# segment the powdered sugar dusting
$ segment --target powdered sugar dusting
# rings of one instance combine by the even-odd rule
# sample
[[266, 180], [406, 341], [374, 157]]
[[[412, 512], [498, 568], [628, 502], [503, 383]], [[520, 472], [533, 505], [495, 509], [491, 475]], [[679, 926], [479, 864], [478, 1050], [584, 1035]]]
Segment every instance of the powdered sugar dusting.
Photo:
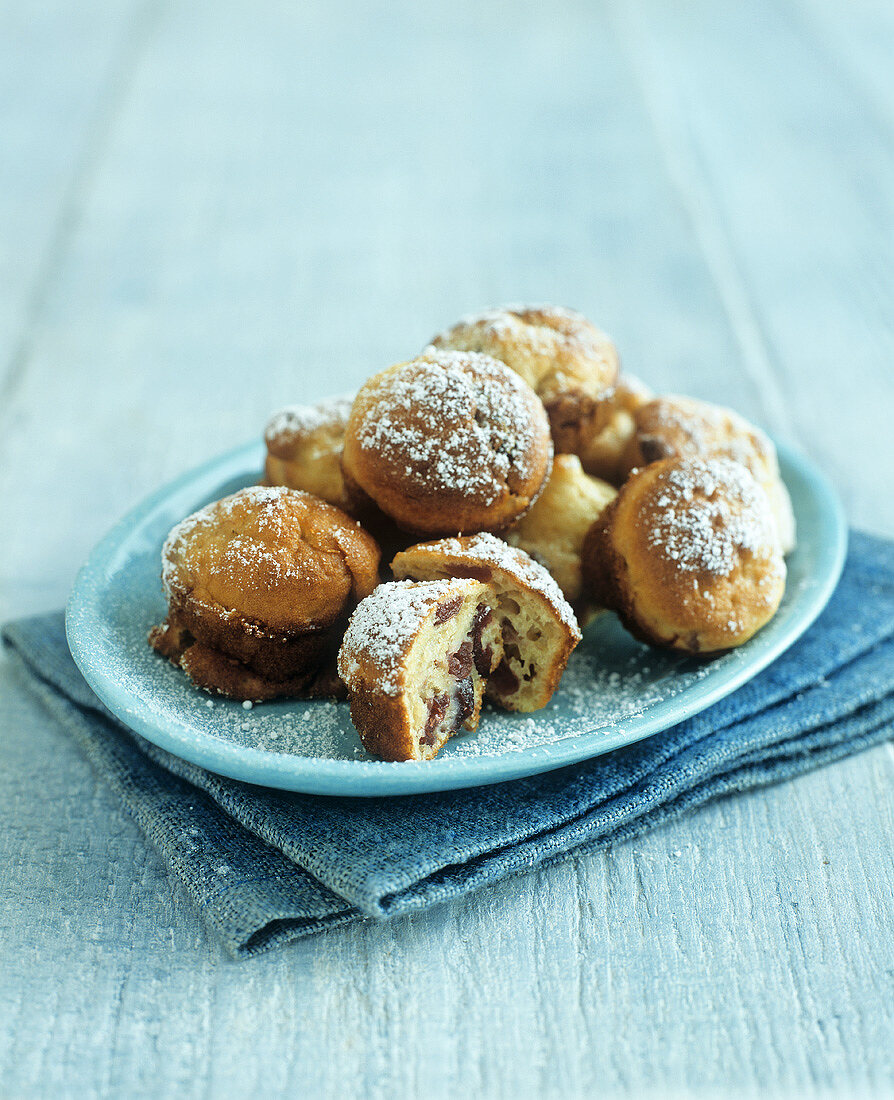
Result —
[[403, 661], [423, 622], [442, 601], [465, 595], [478, 587], [477, 582], [466, 580], [444, 580], [427, 582], [397, 581], [379, 585], [353, 612], [339, 652], [338, 673], [349, 687], [355, 687], [361, 677], [363, 664], [371, 665], [378, 671], [380, 688], [388, 695], [398, 695], [403, 687]]
[[[557, 693], [545, 709], [530, 715], [506, 712], [486, 705], [478, 730], [453, 737], [439, 754], [437, 765], [449, 767], [449, 760], [493, 756], [525, 751], [591, 732], [615, 737], [629, 722], [690, 688], [712, 670], [739, 660], [736, 651], [707, 663], [677, 653], [650, 650], [636, 642], [608, 614], [587, 630], [583, 643], [573, 653]], [[141, 593], [122, 607], [117, 629], [121, 638], [120, 665], [115, 671], [122, 683], [149, 703], [161, 722], [173, 717], [212, 739], [286, 756], [376, 763], [380, 766], [400, 768], [404, 763], [383, 765], [365, 751], [351, 722], [348, 703], [322, 700], [276, 700], [255, 705], [247, 711], [238, 703], [197, 690], [180, 671], [146, 645], [145, 633], [163, 612]]]
[[[531, 715], [515, 714], [487, 705], [477, 731], [452, 737], [431, 767], [450, 767], [450, 760], [497, 756], [530, 750], [576, 736], [593, 733], [613, 737], [653, 707], [686, 692], [710, 672], [741, 661], [741, 649], [706, 662], [671, 651], [653, 651], [633, 640], [612, 615], [604, 615], [588, 629], [581, 645], [574, 651], [556, 695], [546, 708]], [[289, 700], [268, 701], [245, 711], [240, 703], [197, 690], [181, 672], [146, 645], [146, 631], [165, 614], [154, 569], [144, 569], [136, 587], [125, 592], [115, 611], [114, 629], [119, 641], [119, 661], [111, 671], [120, 683], [163, 723], [175, 720], [209, 739], [283, 756], [362, 763], [391, 768], [413, 767], [405, 763], [383, 764], [366, 752], [351, 722], [348, 702]]]
[[518, 580], [520, 587], [533, 589], [548, 600], [555, 609], [560, 619], [580, 639], [580, 629], [573, 611], [552, 575], [524, 551], [489, 533], [482, 533], [471, 536], [445, 539], [432, 543], [422, 544], [412, 548], [413, 555], [431, 555], [437, 558], [445, 556], [471, 563], [492, 566], [505, 571]]
[[[317, 508], [320, 503], [308, 494], [281, 486], [254, 485], [208, 505], [184, 519], [171, 530], [162, 548], [162, 583], [169, 600], [181, 580], [182, 557], [195, 539], [226, 531], [226, 539], [216, 563], [216, 572], [238, 585], [258, 575], [260, 569], [270, 585], [288, 578], [298, 578], [302, 563], [290, 550], [295, 535], [294, 518], [287, 505], [288, 500], [311, 499]], [[312, 583], [314, 577], [301, 574], [299, 578]], [[250, 518], [244, 518], [250, 508]]]
[[357, 428], [357, 442], [432, 494], [441, 492], [472, 497], [487, 505], [499, 500], [515, 477], [525, 481], [535, 473], [532, 459], [536, 452], [537, 429], [546, 430], [535, 418], [533, 396], [526, 385], [502, 363], [484, 354], [429, 351], [390, 375]]
[[[458, 766], [471, 757], [496, 757], [533, 750], [583, 735], [596, 735], [614, 743], [627, 730], [635, 732], [641, 719], [668, 710], [665, 725], [683, 718], [694, 688], [745, 667], [762, 648], [760, 640], [712, 659], [696, 658], [674, 651], [651, 649], [634, 640], [611, 614], [604, 614], [586, 629], [583, 641], [572, 654], [556, 694], [546, 708], [532, 715], [508, 713], [490, 706], [483, 711], [478, 731], [452, 737], [429, 767], [449, 770], [454, 759]], [[238, 703], [197, 690], [181, 672], [146, 645], [146, 632], [166, 614], [153, 555], [137, 554], [117, 584], [109, 613], [116, 657], [108, 672], [134, 700], [143, 719], [148, 711], [160, 726], [174, 722], [205, 742], [262, 750], [274, 756], [361, 764], [365, 768], [414, 768], [406, 763], [383, 764], [367, 753], [351, 723], [347, 702], [279, 700], [257, 704], [248, 712]], [[800, 555], [796, 560], [780, 613], [786, 625], [816, 582]], [[150, 537], [161, 539], [165, 532], [157, 527]]]
[[313, 405], [296, 404], [283, 407], [272, 415], [265, 428], [265, 440], [267, 444], [276, 443], [286, 444], [292, 440], [324, 427], [343, 430], [347, 424], [353, 401], [353, 394], [329, 399]]
[[[664, 447], [667, 456], [702, 457], [713, 455], [728, 457], [749, 468], [756, 477], [763, 478], [778, 471], [774, 445], [765, 433], [732, 410], [688, 397], [656, 398], [649, 406], [650, 419], [655, 426], [655, 442]], [[641, 437], [645, 443], [650, 438], [647, 428]]]
[[456, 324], [432, 338], [432, 347], [464, 347], [474, 345], [476, 339], [482, 338], [486, 349], [498, 355], [500, 347], [509, 352], [548, 358], [554, 354], [558, 344], [582, 359], [602, 362], [611, 343], [610, 338], [579, 312], [565, 307], [546, 304], [511, 304], [501, 308], [491, 308], [462, 317]]
[[650, 545], [673, 561], [679, 570], [687, 572], [705, 572], [718, 576], [728, 576], [739, 565], [743, 553], [764, 559], [779, 558], [778, 537], [768, 499], [747, 468], [730, 458], [690, 459], [662, 472], [656, 484], [654, 502], [656, 511], [648, 537]]

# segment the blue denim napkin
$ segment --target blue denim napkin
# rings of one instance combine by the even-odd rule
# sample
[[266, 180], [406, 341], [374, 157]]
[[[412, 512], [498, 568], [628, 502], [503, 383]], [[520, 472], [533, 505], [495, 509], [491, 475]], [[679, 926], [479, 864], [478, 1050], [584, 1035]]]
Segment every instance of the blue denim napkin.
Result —
[[119, 796], [174, 875], [181, 880], [212, 931], [234, 957], [249, 956], [316, 931], [363, 918], [385, 918], [428, 907], [530, 867], [559, 859], [578, 848], [619, 843], [719, 796], [776, 782], [889, 739], [894, 721], [894, 543], [854, 533], [842, 581], [819, 620], [787, 653], [737, 692], [701, 714], [638, 744], [572, 767], [491, 787], [396, 799], [341, 799], [276, 792], [216, 776], [157, 749], [115, 720], [88, 688], [67, 651], [61, 612], [6, 625], [2, 636], [23, 666], [27, 682]]

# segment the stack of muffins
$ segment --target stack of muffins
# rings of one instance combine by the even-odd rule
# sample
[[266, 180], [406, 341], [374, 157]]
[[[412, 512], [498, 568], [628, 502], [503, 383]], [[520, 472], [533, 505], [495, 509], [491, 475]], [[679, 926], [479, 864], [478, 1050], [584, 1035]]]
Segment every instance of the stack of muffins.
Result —
[[551, 699], [584, 624], [604, 609], [614, 610], [631, 633], [652, 645], [710, 654], [743, 644], [774, 615], [785, 589], [784, 555], [795, 546], [794, 518], [771, 441], [735, 412], [689, 398], [653, 396], [641, 382], [621, 374], [612, 340], [580, 314], [556, 307], [513, 307], [466, 318], [435, 338], [417, 357], [375, 374], [354, 397], [279, 410], [267, 424], [265, 482], [210, 505], [175, 526], [164, 546], [162, 577], [170, 609], [167, 621], [150, 633], [150, 643], [204, 689], [242, 700], [349, 695], [354, 723], [367, 750], [389, 760], [430, 760], [452, 734], [477, 727], [484, 697], [509, 710], [534, 711]]

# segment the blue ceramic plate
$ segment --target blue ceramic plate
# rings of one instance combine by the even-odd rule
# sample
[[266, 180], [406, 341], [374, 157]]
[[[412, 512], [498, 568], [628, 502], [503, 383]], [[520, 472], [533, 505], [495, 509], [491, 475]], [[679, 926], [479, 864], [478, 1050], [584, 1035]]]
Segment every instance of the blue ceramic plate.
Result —
[[96, 694], [129, 727], [168, 752], [218, 773], [247, 782], [280, 789], [339, 796], [401, 795], [483, 785], [530, 775], [590, 758], [662, 731], [721, 699], [759, 672], [797, 639], [824, 607], [840, 575], [846, 547], [846, 528], [838, 500], [824, 477], [804, 458], [780, 446], [782, 473], [791, 493], [798, 525], [799, 548], [788, 558], [788, 584], [783, 602], [773, 621], [745, 646], [713, 659], [698, 659], [648, 648], [631, 639], [612, 615], [604, 615], [587, 630], [549, 707], [532, 715], [515, 715], [485, 708], [478, 732], [454, 737], [431, 763], [385, 763], [367, 756], [351, 723], [347, 703], [285, 701], [247, 707], [194, 689], [180, 671], [156, 655], [145, 641], [149, 628], [166, 616], [160, 580], [160, 549], [168, 530], [188, 513], [259, 479], [263, 449], [254, 443], [220, 457], [157, 492], [121, 520], [98, 545], [79, 574], [67, 610], [67, 636], [74, 659]]

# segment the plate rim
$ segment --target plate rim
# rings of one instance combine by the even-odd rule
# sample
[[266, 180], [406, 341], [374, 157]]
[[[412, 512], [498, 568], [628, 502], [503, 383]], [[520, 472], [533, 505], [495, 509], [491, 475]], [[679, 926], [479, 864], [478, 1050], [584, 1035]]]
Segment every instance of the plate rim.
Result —
[[526, 777], [588, 760], [669, 729], [728, 696], [768, 666], [810, 627], [831, 597], [843, 569], [849, 539], [842, 503], [825, 474], [806, 455], [777, 440], [781, 466], [801, 479], [813, 496], [820, 522], [818, 583], [801, 595], [804, 606], [799, 616], [760, 647], [761, 632], [750, 643], [749, 660], [692, 688], [675, 706], [673, 721], [666, 720], [663, 703], [656, 704], [652, 718], [638, 718], [634, 735], [627, 729], [580, 732], [557, 741], [496, 755], [443, 757], [429, 762], [396, 762], [331, 759], [284, 754], [243, 745], [201, 732], [181, 721], [153, 722], [131, 706], [135, 698], [118, 690], [112, 673], [89, 647], [89, 626], [101, 620], [93, 594], [126, 538], [160, 506], [193, 485], [197, 495], [213, 474], [217, 483], [262, 467], [264, 444], [254, 441], [223, 453], [186, 472], [151, 493], [119, 519], [93, 549], [76, 577], [65, 611], [66, 638], [75, 663], [94, 693], [120, 721], [156, 746], [184, 760], [231, 779], [279, 790], [340, 797], [402, 796], [489, 785]]

